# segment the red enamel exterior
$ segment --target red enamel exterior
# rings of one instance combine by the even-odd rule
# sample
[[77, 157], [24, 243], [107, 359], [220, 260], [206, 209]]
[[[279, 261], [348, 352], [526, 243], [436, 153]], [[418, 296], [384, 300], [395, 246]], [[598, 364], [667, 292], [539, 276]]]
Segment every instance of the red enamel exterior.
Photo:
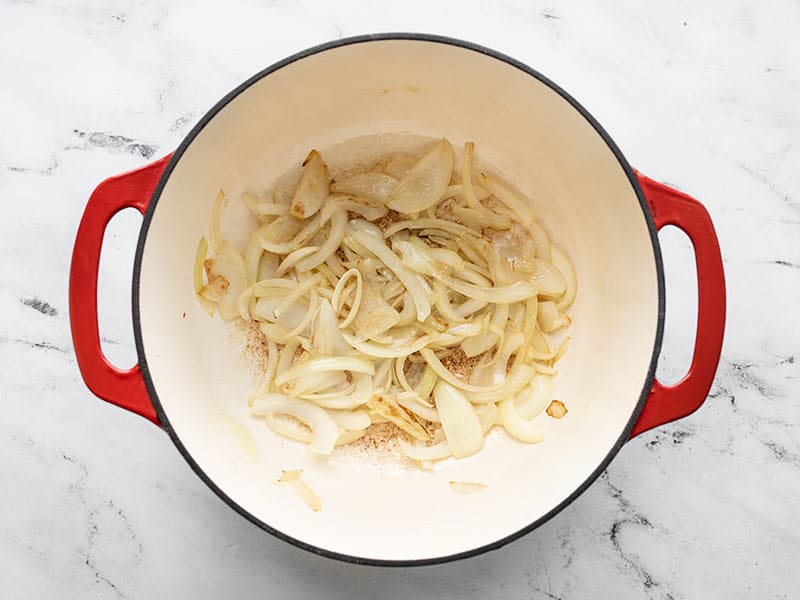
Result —
[[689, 415], [702, 405], [710, 389], [717, 369], [723, 342], [726, 307], [726, 296], [723, 266], [719, 243], [709, 214], [702, 204], [685, 194], [653, 180], [637, 172], [640, 185], [648, 203], [655, 226], [658, 230], [667, 225], [674, 225], [686, 233], [694, 246], [697, 275], [698, 299], [698, 312], [695, 345], [691, 366], [682, 380], [671, 386], [666, 386], [655, 380], [643, 410], [631, 433], [631, 438], [650, 429]]
[[100, 255], [105, 229], [111, 218], [122, 209], [132, 207], [144, 214], [160, 177], [171, 156], [171, 154], [143, 167], [105, 180], [94, 190], [88, 202], [79, 227], [72, 256], [69, 284], [69, 304], [72, 335], [77, 361], [83, 378], [90, 390], [100, 398], [145, 417], [156, 424], [160, 425], [155, 409], [147, 391], [139, 365], [127, 370], [121, 370], [113, 366], [103, 354], [100, 343], [97, 310], [97, 286]]

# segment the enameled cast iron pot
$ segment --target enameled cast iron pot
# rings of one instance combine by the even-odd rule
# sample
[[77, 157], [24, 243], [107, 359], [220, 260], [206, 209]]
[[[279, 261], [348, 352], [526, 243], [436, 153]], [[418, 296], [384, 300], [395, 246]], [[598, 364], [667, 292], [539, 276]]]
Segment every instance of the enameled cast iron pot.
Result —
[[[85, 383], [98, 396], [143, 416], [165, 429], [192, 468], [227, 504], [259, 527], [310, 551], [359, 563], [401, 565], [443, 562], [497, 548], [544, 523], [590, 485], [628, 439], [648, 429], [688, 415], [702, 404], [712, 383], [722, 344], [725, 309], [724, 275], [719, 246], [709, 215], [696, 200], [636, 173], [598, 123], [572, 97], [536, 71], [494, 51], [457, 40], [424, 35], [391, 34], [352, 38], [312, 48], [265, 69], [226, 96], [206, 114], [171, 156], [101, 183], [91, 196], [77, 234], [70, 276], [70, 315], [76, 355]], [[538, 446], [519, 444], [498, 431], [477, 456], [443, 465], [432, 474], [356, 453], [336, 455], [327, 462], [311, 457], [303, 445], [281, 439], [248, 414], [244, 403], [253, 381], [242, 374], [241, 358], [224, 324], [205, 315], [194, 297], [191, 272], [197, 241], [206, 232], [211, 204], [221, 187], [234, 199], [244, 190], [265, 190], [313, 147], [323, 152], [351, 139], [400, 132], [449, 139], [456, 147], [475, 140], [480, 160], [530, 198], [543, 224], [574, 262], [579, 282], [569, 352], [560, 364], [555, 393], [571, 411], [563, 420], [546, 419], [546, 441]], [[144, 212], [133, 277], [133, 320], [139, 364], [126, 372], [113, 367], [101, 353], [97, 320], [97, 273], [104, 228], [112, 216], [126, 206]], [[657, 229], [669, 224], [682, 228], [695, 246], [699, 296], [696, 344], [690, 371], [677, 385], [664, 387], [654, 377], [663, 331], [665, 292]], [[304, 468], [303, 478], [323, 500], [323, 510], [313, 514], [286, 486], [272, 484], [283, 469]], [[258, 445], [258, 460], [248, 458], [219, 415], [232, 415], [253, 433]], [[456, 495], [447, 484], [453, 480], [487, 483], [484, 492]]]

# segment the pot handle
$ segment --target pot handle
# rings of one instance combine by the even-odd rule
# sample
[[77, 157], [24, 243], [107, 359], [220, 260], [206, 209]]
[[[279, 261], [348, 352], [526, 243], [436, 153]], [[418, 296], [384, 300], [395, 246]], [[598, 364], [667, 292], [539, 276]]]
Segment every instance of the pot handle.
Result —
[[711, 387], [720, 357], [724, 332], [726, 305], [725, 281], [720, 246], [710, 217], [704, 206], [696, 200], [685, 194], [653, 180], [637, 172], [639, 182], [649, 206], [656, 228], [660, 229], [666, 225], [674, 225], [683, 231], [690, 239], [694, 247], [697, 275], [698, 297], [698, 310], [695, 346], [690, 368], [685, 376], [675, 385], [667, 386], [655, 379], [643, 410], [631, 433], [631, 438], [650, 429], [689, 415], [702, 405]]
[[97, 311], [97, 286], [99, 262], [104, 233], [110, 219], [123, 208], [132, 207], [144, 213], [157, 184], [171, 156], [168, 155], [148, 165], [108, 179], [99, 184], [90, 196], [79, 226], [73, 251], [69, 282], [69, 304], [71, 331], [78, 365], [85, 383], [95, 395], [116, 405], [136, 413], [159, 425], [159, 420], [147, 390], [138, 364], [127, 370], [121, 370], [112, 365], [103, 354], [100, 342]]

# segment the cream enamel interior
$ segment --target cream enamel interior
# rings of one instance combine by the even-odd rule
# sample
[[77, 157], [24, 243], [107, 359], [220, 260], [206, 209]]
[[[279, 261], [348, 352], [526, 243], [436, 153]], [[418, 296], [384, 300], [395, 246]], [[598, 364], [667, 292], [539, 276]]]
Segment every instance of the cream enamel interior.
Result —
[[[257, 81], [225, 106], [192, 141], [167, 181], [150, 222], [141, 262], [139, 307], [142, 344], [153, 384], [171, 426], [200, 469], [230, 498], [261, 521], [291, 537], [326, 550], [369, 559], [419, 560], [464, 552], [497, 541], [546, 515], [583, 483], [614, 446], [636, 406], [645, 382], [657, 332], [658, 290], [655, 259], [645, 218], [626, 174], [600, 135], [566, 100], [534, 77], [497, 59], [471, 50], [432, 41], [381, 40], [336, 47], [298, 60]], [[580, 291], [572, 310], [571, 347], [560, 365], [555, 394], [570, 410], [563, 420], [542, 419], [548, 439], [537, 446], [524, 445], [495, 430], [481, 454], [462, 461], [442, 463], [431, 473], [353, 450], [337, 452], [328, 462], [312, 457], [303, 445], [284, 440], [247, 415], [245, 399], [252, 384], [230, 329], [203, 314], [193, 294], [191, 271], [197, 241], [206, 231], [212, 201], [221, 187], [235, 200], [242, 191], [270, 189], [279, 175], [297, 166], [312, 146], [339, 166], [371, 151], [385, 151], [400, 143], [421, 148], [429, 137], [447, 137], [456, 147], [469, 140], [476, 141], [479, 163], [530, 197], [544, 226], [575, 262]], [[304, 468], [304, 479], [322, 498], [323, 510], [314, 514], [285, 486], [273, 484], [282, 469]], [[235, 416], [256, 438], [260, 457], [252, 462], [219, 414]], [[477, 494], [456, 495], [447, 484], [450, 480], [482, 482], [489, 486]], [[235, 239], [245, 225], [234, 201], [223, 232]]]

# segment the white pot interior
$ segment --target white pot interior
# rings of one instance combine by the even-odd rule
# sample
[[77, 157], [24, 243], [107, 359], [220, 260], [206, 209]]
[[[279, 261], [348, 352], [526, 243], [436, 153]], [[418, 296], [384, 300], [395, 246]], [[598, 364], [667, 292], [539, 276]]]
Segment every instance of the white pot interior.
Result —
[[[591, 475], [616, 444], [642, 393], [655, 342], [658, 318], [657, 268], [646, 221], [632, 186], [614, 154], [592, 125], [558, 93], [527, 73], [498, 59], [469, 49], [432, 41], [381, 40], [336, 47], [292, 62], [251, 85], [217, 113], [190, 144], [167, 181], [152, 217], [143, 252], [140, 276], [141, 339], [152, 382], [168, 420], [193, 460], [226, 495], [256, 518], [294, 538], [322, 549], [368, 559], [403, 560], [430, 559], [467, 551], [498, 541], [536, 521], [560, 504]], [[420, 150], [430, 138], [447, 137], [457, 149], [466, 141], [476, 141], [479, 166], [500, 176], [530, 198], [543, 225], [574, 262], [579, 283], [569, 351], [559, 365], [555, 397], [566, 403], [570, 414], [560, 420], [541, 418], [547, 439], [540, 445], [521, 445], [495, 429], [482, 452], [466, 460], [445, 462], [426, 473], [389, 455], [344, 448], [326, 461], [312, 457], [304, 445], [281, 438], [248, 414], [245, 401], [254, 381], [230, 328], [204, 314], [194, 296], [191, 271], [198, 239], [206, 234], [210, 208], [220, 187], [234, 200], [244, 191], [269, 190], [281, 174], [297, 167], [311, 147], [319, 149], [333, 169], [398, 148]], [[283, 469], [299, 469], [323, 501], [323, 509], [313, 514], [286, 486], [273, 484]], [[258, 446], [258, 460], [249, 457], [219, 414], [232, 415], [250, 431]], [[235, 241], [250, 224], [233, 200], [222, 232]], [[453, 480], [487, 483], [485, 491], [469, 495], [455, 494], [447, 483]]]

